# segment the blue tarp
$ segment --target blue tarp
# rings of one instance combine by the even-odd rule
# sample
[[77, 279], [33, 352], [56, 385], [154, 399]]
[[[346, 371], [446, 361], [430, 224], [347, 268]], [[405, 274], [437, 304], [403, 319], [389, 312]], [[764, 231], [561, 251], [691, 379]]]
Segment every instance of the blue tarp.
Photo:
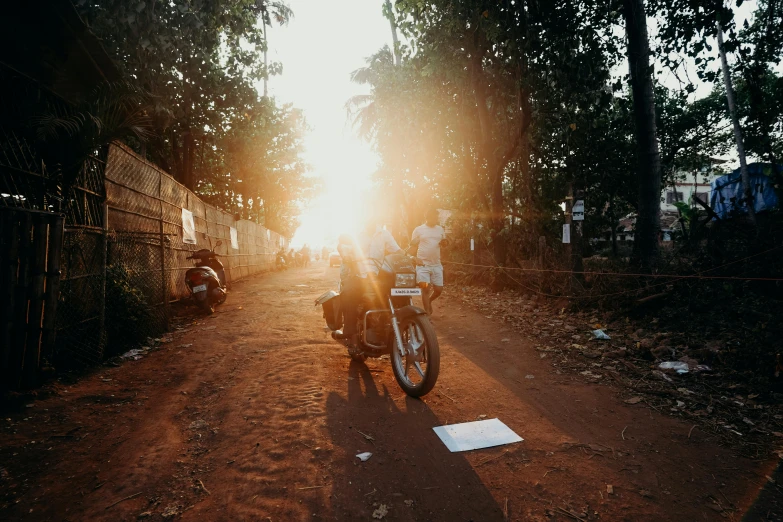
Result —
[[[721, 219], [726, 218], [733, 214], [747, 214], [747, 205], [742, 195], [743, 191], [740, 168], [715, 180], [711, 183], [711, 196], [710, 206]], [[754, 209], [757, 213], [766, 210], [778, 207], [778, 197], [775, 187], [774, 172], [779, 176], [783, 173], [783, 166], [759, 163], [754, 163], [747, 166], [750, 178], [754, 205]]]

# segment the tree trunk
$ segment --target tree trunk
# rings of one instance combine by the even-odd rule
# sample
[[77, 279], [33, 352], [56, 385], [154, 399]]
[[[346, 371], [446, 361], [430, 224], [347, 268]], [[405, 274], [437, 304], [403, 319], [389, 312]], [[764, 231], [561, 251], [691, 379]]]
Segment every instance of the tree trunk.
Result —
[[266, 22], [267, 21], [263, 20], [263, 26], [264, 48], [263, 56], [264, 64], [263, 92], [264, 98], [268, 97], [268, 48], [267, 29]]
[[756, 227], [756, 219], [752, 189], [748, 172], [743, 140], [742, 132], [737, 114], [732, 82], [723, 43], [723, 30], [719, 21], [716, 22], [718, 46], [727, 100], [734, 133], [737, 151], [739, 157], [741, 177], [745, 202], [748, 208], [748, 215], [753, 226]]
[[660, 156], [656, 133], [656, 120], [651, 69], [649, 58], [650, 53], [646, 23], [647, 19], [643, 0], [624, 0], [630, 79], [633, 96], [634, 115], [639, 156], [639, 196], [635, 240], [637, 245], [640, 264], [646, 270], [652, 269], [656, 263], [659, 251], [658, 238], [660, 226], [660, 203], [661, 179]]
[[183, 172], [183, 183], [189, 190], [194, 191], [196, 185], [194, 173], [194, 167], [195, 145], [192, 131], [189, 129], [183, 134], [183, 145], [182, 152], [183, 156], [182, 160]]
[[393, 9], [390, 0], [385, 0], [385, 5], [388, 12], [389, 20], [392, 34], [393, 46], [393, 52], [395, 60], [395, 65], [399, 66], [401, 62], [401, 52], [397, 32], [397, 27], [394, 18]]

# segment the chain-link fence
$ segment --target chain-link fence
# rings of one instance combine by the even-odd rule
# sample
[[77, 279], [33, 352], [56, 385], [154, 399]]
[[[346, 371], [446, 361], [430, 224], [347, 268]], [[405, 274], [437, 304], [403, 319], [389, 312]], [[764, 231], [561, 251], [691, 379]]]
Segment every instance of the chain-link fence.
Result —
[[[243, 277], [274, 268], [275, 254], [281, 246], [287, 246], [287, 239], [259, 224], [246, 220], [237, 220], [235, 216], [207, 204], [156, 166], [144, 160], [123, 145], [112, 145], [109, 149], [105, 176], [108, 211], [108, 227], [110, 231], [144, 233], [150, 236], [158, 235], [166, 246], [166, 285], [164, 289], [170, 302], [190, 296], [184, 281], [185, 272], [194, 265], [187, 257], [194, 251], [202, 248], [215, 249], [224, 265], [228, 284]], [[196, 235], [196, 244], [186, 243], [183, 238], [182, 209], [192, 212]], [[237, 245], [231, 243], [231, 228], [236, 228]]]
[[55, 355], [57, 363], [87, 365], [98, 363], [103, 359], [104, 343], [104, 290], [106, 277], [105, 266], [105, 237], [102, 231], [83, 228], [66, 228], [61, 259], [62, 273], [60, 283], [60, 293], [57, 311], [57, 329]]
[[[287, 240], [258, 224], [235, 217], [208, 205], [157, 167], [147, 162], [122, 145], [111, 145], [104, 159], [89, 158], [71, 192], [66, 211], [66, 227], [61, 257], [62, 273], [58, 306], [55, 360], [59, 365], [91, 365], [125, 350], [130, 346], [158, 336], [169, 327], [170, 303], [190, 297], [185, 282], [185, 272], [195, 264], [186, 258], [194, 251], [203, 248], [215, 249], [224, 264], [228, 283], [274, 267], [274, 255], [281, 246], [287, 246]], [[182, 209], [192, 212], [196, 233], [195, 244], [186, 243], [183, 236]], [[236, 242], [232, 245], [231, 228], [236, 229]]]
[[108, 240], [106, 278], [106, 301], [105, 305], [106, 323], [105, 327], [107, 341], [105, 356], [115, 355], [131, 345], [142, 341], [150, 337], [155, 337], [168, 328], [169, 314], [165, 289], [165, 275], [168, 269], [165, 241], [161, 244], [160, 235], [140, 232], [109, 232]]

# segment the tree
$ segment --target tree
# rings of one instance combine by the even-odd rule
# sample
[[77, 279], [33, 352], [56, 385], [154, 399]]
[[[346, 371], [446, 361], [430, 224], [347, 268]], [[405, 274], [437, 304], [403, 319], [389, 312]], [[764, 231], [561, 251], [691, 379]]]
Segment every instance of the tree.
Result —
[[744, 197], [748, 210], [748, 215], [753, 226], [756, 227], [756, 220], [753, 196], [747, 164], [741, 128], [736, 108], [735, 96], [731, 79], [731, 75], [727, 61], [723, 38], [723, 29], [719, 21], [716, 21], [718, 48], [720, 58], [727, 101], [735, 139], [736, 147], [740, 163], [740, 168]]
[[624, 0], [624, 11], [628, 44], [629, 76], [632, 93], [639, 160], [639, 190], [635, 242], [641, 266], [646, 269], [651, 269], [657, 261], [660, 224], [660, 204], [661, 182], [660, 157], [657, 140], [655, 108], [651, 70], [649, 59], [650, 54], [647, 30], [647, 18], [643, 0]]
[[[268, 75], [281, 72], [280, 64], [267, 64], [265, 28], [273, 23], [285, 24], [293, 14], [284, 2], [263, 0], [173, 0], [169, 2], [109, 0], [80, 0], [78, 8], [132, 83], [151, 94], [152, 104], [145, 109], [152, 128], [144, 147], [144, 153], [186, 186], [220, 207], [259, 221], [284, 234], [293, 234], [297, 202], [308, 196], [308, 184], [303, 177], [306, 166], [300, 156], [303, 149], [301, 137], [305, 124], [302, 114], [289, 106], [280, 107], [265, 94]], [[255, 85], [264, 82], [264, 95], [260, 97]]]
[[82, 0], [77, 3], [81, 13], [129, 78], [154, 96], [156, 104], [151, 114], [155, 132], [147, 147], [151, 159], [168, 171], [189, 188], [196, 189], [200, 175], [195, 169], [197, 151], [214, 145], [231, 120], [244, 114], [259, 99], [253, 83], [279, 70], [279, 66], [266, 67], [260, 55], [266, 47], [263, 31], [272, 13], [277, 13], [281, 22], [291, 14], [283, 4], [251, 0], [229, 0], [218, 2], [202, 0], [176, 0], [169, 2], [129, 2], [122, 0]]

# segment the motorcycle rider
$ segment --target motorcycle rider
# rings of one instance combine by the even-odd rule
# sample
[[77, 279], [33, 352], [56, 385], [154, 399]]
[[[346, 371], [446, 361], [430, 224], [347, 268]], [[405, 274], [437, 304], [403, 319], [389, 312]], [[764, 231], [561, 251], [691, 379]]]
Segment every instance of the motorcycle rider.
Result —
[[341, 307], [343, 311], [344, 323], [343, 330], [334, 332], [332, 336], [336, 339], [349, 339], [349, 352], [359, 348], [359, 337], [357, 331], [358, 307], [364, 294], [372, 291], [374, 279], [378, 274], [385, 256], [402, 251], [390, 233], [381, 227], [377, 218], [373, 216], [367, 220], [365, 227], [354, 240], [346, 235], [341, 236], [338, 251], [341, 255], [343, 261], [341, 267]]
[[417, 281], [422, 289], [422, 298], [425, 310], [430, 316], [433, 312], [432, 302], [442, 294], [443, 288], [443, 269], [440, 258], [440, 246], [448, 246], [448, 240], [445, 236], [445, 229], [439, 225], [439, 211], [435, 208], [430, 208], [425, 215], [426, 222], [413, 230], [411, 245], [417, 246], [417, 257], [423, 262], [423, 266], [417, 266]]

